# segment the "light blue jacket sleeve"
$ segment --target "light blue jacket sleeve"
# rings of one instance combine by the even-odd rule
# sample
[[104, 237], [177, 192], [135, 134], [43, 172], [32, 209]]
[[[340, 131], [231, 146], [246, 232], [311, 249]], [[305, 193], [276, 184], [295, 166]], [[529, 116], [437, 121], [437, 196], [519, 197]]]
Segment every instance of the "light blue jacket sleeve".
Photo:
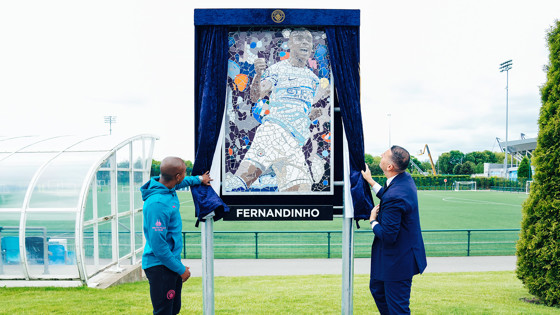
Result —
[[167, 236], [170, 218], [169, 208], [163, 203], [158, 202], [153, 204], [153, 207], [157, 208], [157, 210], [147, 212], [148, 218], [147, 222], [150, 224], [148, 231], [147, 239], [154, 255], [158, 258], [161, 263], [171, 270], [181, 275], [185, 272], [186, 268], [181, 262], [180, 260], [173, 256], [172, 249], [167, 240]]
[[198, 176], [186, 176], [183, 181], [175, 186], [175, 189], [179, 189], [184, 188], [188, 186], [199, 185], [202, 183]]

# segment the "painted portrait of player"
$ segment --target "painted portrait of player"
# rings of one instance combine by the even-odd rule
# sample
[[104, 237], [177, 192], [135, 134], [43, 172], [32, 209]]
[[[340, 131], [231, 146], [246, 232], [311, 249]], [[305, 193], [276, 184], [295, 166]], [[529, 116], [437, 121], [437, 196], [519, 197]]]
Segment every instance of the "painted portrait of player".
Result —
[[332, 193], [332, 132], [331, 77], [325, 31], [301, 28], [291, 29], [276, 29], [252, 30], [231, 32], [229, 37], [228, 88], [224, 150], [224, 180], [222, 188], [224, 194], [262, 193], [301, 194]]

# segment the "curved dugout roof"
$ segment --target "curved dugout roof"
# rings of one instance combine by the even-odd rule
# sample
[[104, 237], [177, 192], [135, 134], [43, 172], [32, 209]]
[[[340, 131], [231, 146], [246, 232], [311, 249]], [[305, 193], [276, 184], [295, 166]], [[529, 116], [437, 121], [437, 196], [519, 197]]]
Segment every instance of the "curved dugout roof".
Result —
[[0, 137], [0, 280], [80, 280], [85, 283], [92, 276], [110, 267], [118, 268], [122, 265], [135, 264], [140, 261], [143, 247], [142, 224], [142, 203], [139, 187], [149, 179], [154, 143], [157, 138], [152, 135], [139, 135], [127, 138], [105, 135], [88, 137], [67, 136], [47, 137], [28, 136], [18, 137]]

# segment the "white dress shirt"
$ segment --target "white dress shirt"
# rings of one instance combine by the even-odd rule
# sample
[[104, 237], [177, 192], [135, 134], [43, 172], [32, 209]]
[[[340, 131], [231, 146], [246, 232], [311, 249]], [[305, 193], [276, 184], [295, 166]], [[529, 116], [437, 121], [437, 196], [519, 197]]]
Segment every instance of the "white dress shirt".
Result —
[[[374, 186], [372, 187], [375, 193], [376, 195], [382, 187], [382, 186], [375, 182]], [[397, 175], [396, 175], [387, 179], [386, 184], [387, 188], [389, 186], [392, 181]], [[380, 224], [376, 221], [375, 220], [372, 224], [371, 222], [371, 228], [373, 229], [375, 225]]]

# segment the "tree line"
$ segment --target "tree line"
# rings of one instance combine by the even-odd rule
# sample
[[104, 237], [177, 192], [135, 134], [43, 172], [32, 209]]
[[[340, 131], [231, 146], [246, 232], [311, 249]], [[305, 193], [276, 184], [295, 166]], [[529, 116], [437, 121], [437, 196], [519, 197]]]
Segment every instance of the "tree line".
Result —
[[[487, 150], [470, 152], [466, 154], [458, 150], [451, 150], [440, 155], [434, 165], [438, 175], [465, 175], [480, 174], [484, 172], [484, 163], [503, 163], [505, 156], [504, 152], [494, 152]], [[365, 161], [373, 175], [384, 175], [379, 165], [381, 158], [380, 156], [375, 156], [365, 153]], [[531, 177], [530, 159], [526, 157], [521, 162], [518, 169], [518, 178], [523, 178], [527, 179]], [[432, 168], [430, 161], [421, 162], [415, 156], [411, 156], [411, 161], [419, 167], [424, 172], [428, 172], [431, 176]], [[419, 171], [410, 163], [408, 170], [410, 174], [419, 174]]]
[[[503, 163], [504, 157], [504, 152], [494, 152], [487, 150], [470, 152], [466, 154], [458, 150], [451, 150], [440, 155], [435, 164], [435, 168], [438, 175], [465, 175], [480, 174], [484, 172], [484, 163]], [[366, 163], [371, 171], [372, 175], [384, 175], [379, 165], [381, 158], [380, 156], [376, 156], [366, 153], [364, 157]], [[518, 169], [518, 178], [525, 179], [531, 178], [530, 158], [525, 157], [521, 162]], [[411, 160], [423, 171], [431, 174], [432, 168], [430, 161], [419, 161], [415, 156], [411, 156]], [[159, 176], [161, 161], [152, 160], [152, 163], [150, 176]], [[193, 164], [191, 160], [185, 160], [187, 177], [192, 174]], [[411, 163], [407, 171], [412, 174], [419, 174], [419, 172]]]
[[[160, 169], [161, 161], [159, 161], [152, 159], [152, 163], [150, 173], [150, 177], [159, 176], [160, 174]], [[187, 177], [192, 175], [193, 165], [192, 161], [188, 160], [184, 160], [184, 162], [186, 166], [186, 173]]]

